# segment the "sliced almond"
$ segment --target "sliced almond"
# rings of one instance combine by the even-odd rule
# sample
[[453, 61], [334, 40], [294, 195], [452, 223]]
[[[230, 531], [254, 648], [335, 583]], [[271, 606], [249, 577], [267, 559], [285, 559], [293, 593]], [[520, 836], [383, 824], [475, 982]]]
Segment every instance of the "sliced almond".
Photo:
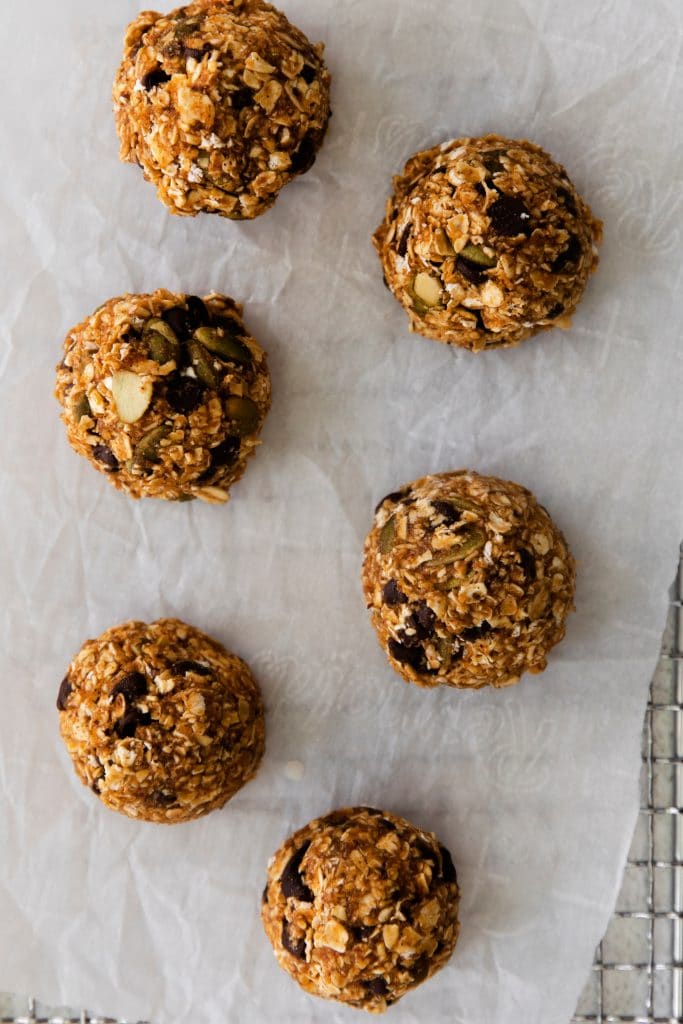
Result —
[[153, 392], [153, 382], [144, 379], [134, 372], [123, 370], [112, 375], [112, 394], [119, 418], [125, 423], [131, 424], [136, 422], [143, 416], [151, 401]]
[[413, 290], [415, 297], [428, 307], [432, 307], [437, 305], [441, 302], [443, 293], [440, 282], [433, 276], [425, 272], [421, 272], [416, 275], [413, 284]]

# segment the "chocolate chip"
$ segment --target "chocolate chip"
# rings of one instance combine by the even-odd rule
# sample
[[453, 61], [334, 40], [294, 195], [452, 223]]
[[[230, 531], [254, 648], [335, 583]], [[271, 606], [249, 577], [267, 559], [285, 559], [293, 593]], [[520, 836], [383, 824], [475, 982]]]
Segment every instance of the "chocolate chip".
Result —
[[58, 710], [62, 711], [66, 710], [66, 703], [73, 688], [68, 676], [65, 676], [60, 685], [56, 705]]
[[91, 783], [90, 788], [95, 794], [99, 796], [101, 789], [101, 779], [96, 779]]
[[459, 273], [469, 282], [473, 284], [480, 284], [485, 278], [485, 270], [478, 265], [471, 262], [459, 255], [458, 255], [455, 262], [455, 266]]
[[267, 883], [263, 890], [261, 900], [262, 905], [264, 905], [268, 903], [268, 886]]
[[151, 795], [150, 800], [154, 805], [162, 807], [168, 807], [175, 803], [177, 798], [176, 794], [163, 791], [156, 791]]
[[201, 676], [208, 676], [212, 674], [212, 669], [194, 660], [180, 660], [173, 663], [169, 666], [169, 670], [175, 675], [184, 675], [191, 672]]
[[207, 308], [202, 299], [194, 295], [189, 295], [186, 300], [187, 308], [188, 325], [191, 333], [199, 327], [209, 323], [210, 317]]
[[134, 736], [138, 727], [149, 725], [151, 721], [151, 715], [147, 712], [142, 712], [137, 709], [132, 709], [127, 711], [124, 715], [116, 724], [115, 729], [117, 736], [121, 739], [130, 738]]
[[384, 586], [382, 594], [382, 599], [385, 604], [392, 605], [400, 604], [407, 601], [407, 597], [400, 589], [394, 580], [389, 580]]
[[446, 525], [453, 525], [461, 521], [462, 515], [462, 511], [454, 505], [447, 501], [432, 499], [431, 504], [434, 510], [444, 518]]
[[463, 641], [472, 641], [489, 634], [493, 631], [493, 627], [486, 621], [484, 621], [480, 624], [475, 626], [467, 627], [459, 632], [459, 638]]
[[422, 859], [427, 861], [434, 865], [436, 864], [436, 853], [433, 847], [419, 838], [414, 841], [413, 845], [420, 855]]
[[486, 193], [486, 190], [484, 186], [481, 182], [477, 182], [474, 187], [477, 192], [480, 196], [485, 197]]
[[412, 613], [405, 622], [414, 630], [418, 640], [425, 640], [432, 636], [434, 632], [434, 624], [436, 620], [436, 616], [432, 609], [428, 607], [424, 602], [415, 607]]
[[566, 249], [559, 253], [551, 265], [551, 271], [554, 273], [561, 273], [567, 265], [576, 263], [580, 258], [582, 254], [582, 249], [580, 241], [576, 235], [571, 235]]
[[290, 936], [288, 928], [287, 921], [283, 922], [281, 938], [283, 947], [292, 955], [298, 959], [304, 961], [306, 960], [306, 946], [304, 938], [294, 939]]
[[520, 564], [525, 576], [528, 580], [532, 580], [536, 579], [536, 562], [534, 557], [531, 552], [521, 547], [517, 552]]
[[389, 989], [385, 979], [378, 977], [368, 981], [364, 981], [363, 984], [371, 995], [384, 998], [388, 993]]
[[492, 150], [482, 155], [482, 162], [489, 173], [493, 175], [504, 171], [505, 169], [500, 159], [501, 155], [505, 152], [502, 150]]
[[375, 509], [375, 514], [380, 509], [383, 504], [387, 502], [396, 503], [403, 499], [408, 492], [406, 488], [397, 492], [392, 492], [384, 497], [377, 505]]
[[373, 933], [375, 929], [372, 925], [353, 925], [349, 927], [351, 933], [356, 941], [361, 942], [366, 941]]
[[385, 274], [383, 273], [382, 277], [383, 283], [386, 289], [390, 291], [390, 286]]
[[416, 985], [425, 980], [429, 973], [430, 962], [428, 957], [422, 956], [412, 965], [411, 972], [411, 984]]
[[508, 236], [515, 236], [521, 234], [529, 235], [531, 231], [530, 213], [524, 201], [518, 196], [502, 194], [490, 208], [488, 212], [494, 231], [501, 235]]
[[305, 63], [300, 73], [300, 75], [304, 80], [307, 84], [311, 84], [315, 79], [317, 74], [316, 69]]
[[139, 672], [132, 672], [125, 675], [113, 688], [111, 692], [111, 697], [115, 698], [119, 695], [123, 695], [126, 702], [132, 704], [146, 694], [147, 690], [147, 681], [144, 675]]
[[299, 871], [302, 861], [310, 845], [310, 841], [304, 843], [289, 860], [281, 875], [280, 882], [283, 895], [287, 898], [293, 898], [305, 903], [312, 903], [315, 895], [303, 880]]
[[103, 444], [98, 444], [92, 449], [94, 458], [110, 471], [116, 471], [120, 468], [118, 460], [109, 447]]
[[173, 411], [179, 414], [187, 415], [196, 409], [203, 401], [205, 390], [204, 385], [196, 379], [189, 377], [174, 377], [167, 386], [166, 398]]
[[254, 95], [252, 91], [247, 88], [241, 88], [230, 94], [231, 107], [235, 110], [239, 111], [254, 104]]
[[169, 81], [171, 77], [163, 69], [159, 68], [147, 73], [141, 80], [142, 87], [148, 92], [157, 87]]
[[576, 216], [578, 212], [578, 208], [574, 199], [570, 192], [565, 187], [558, 187], [557, 192], [558, 197], [562, 200], [567, 210], [571, 215]]
[[559, 303], [551, 308], [546, 315], [546, 319], [555, 319], [564, 314], [565, 308], [563, 304]]
[[403, 231], [400, 238], [397, 251], [399, 256], [404, 257], [406, 256], [409, 237], [412, 229], [412, 224], [408, 224]]
[[239, 437], [229, 437], [219, 445], [210, 450], [210, 454], [211, 462], [209, 467], [198, 479], [202, 481], [213, 477], [217, 469], [233, 465], [237, 461], [239, 454], [241, 445]]
[[390, 637], [388, 644], [389, 652], [392, 658], [402, 664], [408, 665], [418, 672], [424, 671], [426, 666], [425, 663], [424, 652], [420, 646], [413, 646], [405, 642], [405, 634], [404, 635], [404, 642], [400, 642]]
[[441, 844], [439, 848], [441, 855], [441, 860], [442, 864], [441, 873], [442, 878], [448, 883], [453, 883], [457, 884], [457, 873], [450, 853], [448, 849]]
[[301, 142], [295, 152], [291, 154], [291, 167], [294, 172], [302, 174], [307, 172], [312, 167], [316, 160], [317, 150], [314, 134], [308, 133]]
[[186, 59], [193, 58], [199, 62], [207, 52], [211, 52], [212, 47], [208, 44], [204, 44], [203, 48], [198, 48], [187, 46], [184, 47], [184, 55]]
[[172, 329], [180, 340], [181, 339], [191, 333], [188, 315], [188, 311], [183, 307], [179, 306], [174, 306], [162, 312], [161, 317]]

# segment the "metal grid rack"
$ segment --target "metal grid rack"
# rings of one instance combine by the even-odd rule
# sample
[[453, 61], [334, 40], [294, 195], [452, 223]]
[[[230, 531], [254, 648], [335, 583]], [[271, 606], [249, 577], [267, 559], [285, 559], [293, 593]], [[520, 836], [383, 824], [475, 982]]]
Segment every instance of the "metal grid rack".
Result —
[[[683, 801], [683, 545], [660, 661], [651, 687], [644, 725], [641, 782], [641, 808], [616, 909], [606, 933], [597, 950], [593, 968], [571, 1024], [683, 1024]], [[29, 998], [0, 994], [0, 1024], [133, 1024], [107, 1017], [94, 1016], [84, 1010], [50, 1009]]]

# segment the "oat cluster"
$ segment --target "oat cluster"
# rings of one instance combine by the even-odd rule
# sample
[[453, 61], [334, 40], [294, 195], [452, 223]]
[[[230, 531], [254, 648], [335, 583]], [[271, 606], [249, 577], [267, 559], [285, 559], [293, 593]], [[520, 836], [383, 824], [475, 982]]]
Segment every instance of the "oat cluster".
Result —
[[253, 219], [271, 207], [283, 186], [312, 167], [325, 134], [330, 114], [329, 98], [330, 76], [323, 61], [323, 44], [314, 45], [276, 9], [262, 0], [199, 0], [165, 15], [145, 11], [127, 27], [123, 60], [116, 77], [113, 96], [121, 160], [139, 164], [145, 177], [156, 186], [159, 199], [175, 214], [193, 216], [201, 212], [220, 214], [235, 220]]
[[563, 170], [543, 149], [531, 143], [490, 135], [482, 138], [460, 138], [418, 153], [409, 160], [402, 174], [394, 178], [394, 191], [388, 201], [385, 218], [373, 238], [382, 264], [386, 284], [408, 313], [411, 329], [427, 337], [475, 351], [515, 344], [551, 326], [567, 327], [595, 267], [602, 227]]
[[247, 460], [259, 444], [258, 437], [271, 402], [271, 387], [265, 354], [243, 324], [241, 306], [228, 297], [212, 293], [204, 299], [160, 290], [150, 295], [127, 295], [109, 300], [68, 334], [64, 344], [64, 358], [57, 368], [56, 396], [64, 409], [62, 416], [72, 448], [108, 477], [111, 483], [134, 498], [149, 497], [186, 501], [198, 498], [214, 504], [228, 501], [230, 486], [243, 475]]
[[366, 541], [362, 577], [364, 593], [375, 630], [392, 666], [408, 681], [424, 687], [447, 685], [460, 688], [500, 687], [516, 683], [524, 672], [539, 673], [545, 668], [548, 651], [564, 637], [567, 614], [574, 608], [575, 564], [562, 535], [546, 511], [528, 490], [514, 483], [464, 470], [425, 477], [384, 498], [376, 510], [373, 527]]
[[79, 778], [111, 809], [137, 819], [168, 824], [188, 821], [223, 806], [257, 771], [265, 746], [264, 713], [259, 688], [247, 665], [206, 634], [173, 618], [148, 624], [134, 621], [109, 629], [98, 638], [86, 642], [71, 663], [60, 687], [57, 703], [61, 733]]
[[290, 837], [270, 860], [261, 918], [280, 965], [310, 994], [339, 1001], [378, 1014], [444, 966], [457, 943], [459, 889], [451, 855], [432, 833], [422, 831], [398, 816], [367, 807], [345, 808], [313, 821]]

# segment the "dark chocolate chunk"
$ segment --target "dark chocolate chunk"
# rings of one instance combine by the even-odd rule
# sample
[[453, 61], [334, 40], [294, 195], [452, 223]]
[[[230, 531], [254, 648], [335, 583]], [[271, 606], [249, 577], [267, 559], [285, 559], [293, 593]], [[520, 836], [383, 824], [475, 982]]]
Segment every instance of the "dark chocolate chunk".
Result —
[[368, 981], [364, 981], [363, 984], [371, 995], [384, 998], [388, 993], [389, 989], [385, 980], [379, 976]]
[[351, 925], [349, 928], [355, 940], [359, 942], [365, 941], [373, 934], [375, 927], [371, 925]]
[[115, 471], [119, 469], [119, 464], [118, 460], [109, 447], [103, 444], [98, 444], [92, 449], [94, 458], [106, 468], [110, 471]]
[[201, 676], [208, 676], [212, 674], [211, 668], [193, 660], [180, 660], [173, 663], [169, 666], [169, 670], [175, 675], [184, 675], [191, 672]]
[[493, 150], [483, 154], [481, 158], [482, 162], [489, 173], [493, 175], [506, 170], [499, 157], [506, 151], [498, 149], [499, 150]]
[[551, 265], [551, 271], [554, 273], [561, 273], [566, 266], [577, 263], [582, 254], [582, 249], [580, 241], [576, 235], [571, 235], [566, 248], [558, 254]]
[[207, 52], [211, 52], [212, 46], [207, 43], [201, 48], [192, 47], [186, 45], [184, 48], [184, 55], [186, 59], [193, 58], [199, 62]]
[[170, 81], [171, 76], [165, 72], [162, 68], [158, 68], [147, 73], [141, 80], [142, 87], [148, 92], [157, 87], [169, 81]]
[[406, 256], [409, 237], [412, 229], [412, 224], [408, 224], [403, 231], [400, 238], [397, 250], [399, 256], [404, 257]]
[[395, 605], [403, 603], [407, 601], [407, 597], [400, 589], [395, 580], [389, 580], [383, 589], [382, 595], [383, 603], [390, 605]]
[[287, 921], [283, 922], [281, 939], [283, 947], [292, 955], [298, 959], [304, 961], [306, 960], [306, 946], [304, 937], [295, 940], [290, 936]]
[[56, 705], [58, 710], [62, 711], [66, 710], [66, 703], [73, 688], [68, 676], [65, 676], [60, 685]]
[[532, 580], [536, 579], [536, 562], [534, 557], [531, 552], [521, 547], [517, 552], [520, 564], [525, 576], [528, 580]]
[[435, 511], [444, 518], [446, 525], [453, 525], [461, 521], [462, 515], [462, 511], [447, 501], [432, 499], [431, 504]]
[[493, 627], [486, 621], [484, 621], [480, 624], [475, 626], [467, 627], [459, 632], [459, 638], [463, 641], [472, 641], [489, 634], [493, 631]]
[[188, 315], [188, 311], [183, 307], [179, 306], [174, 306], [162, 312], [161, 317], [171, 328], [180, 340], [191, 333]]
[[486, 193], [486, 190], [484, 186], [481, 182], [477, 182], [474, 186], [475, 190], [480, 196], [485, 197]]
[[304, 80], [308, 84], [312, 84], [316, 77], [317, 72], [315, 68], [311, 67], [310, 65], [304, 64], [304, 65], [300, 73], [300, 75]]
[[124, 675], [120, 681], [114, 686], [111, 692], [111, 697], [114, 698], [121, 694], [124, 698], [126, 702], [131, 704], [146, 694], [147, 690], [147, 681], [144, 675], [136, 671]]
[[559, 303], [551, 308], [546, 315], [546, 319], [555, 319], [559, 317], [564, 314], [565, 308], [563, 304]]
[[450, 853], [448, 849], [441, 844], [439, 848], [441, 855], [441, 863], [442, 861], [441, 874], [442, 878], [448, 883], [453, 883], [457, 884], [457, 873]]
[[121, 740], [135, 736], [138, 727], [149, 725], [151, 721], [151, 715], [147, 712], [142, 712], [137, 709], [132, 709], [127, 711], [123, 716], [116, 724], [115, 729], [117, 735]]
[[488, 212], [494, 231], [501, 235], [508, 236], [515, 236], [521, 234], [529, 235], [531, 231], [531, 220], [529, 210], [521, 197], [513, 195], [502, 194], [490, 208]]
[[188, 325], [191, 332], [201, 326], [209, 324], [210, 318], [207, 308], [202, 299], [194, 295], [189, 295], [186, 300], [187, 308]]
[[422, 956], [415, 961], [411, 967], [411, 984], [415, 985], [419, 984], [425, 980], [429, 973], [430, 961], [427, 956]]
[[310, 888], [306, 885], [299, 871], [302, 861], [310, 845], [310, 841], [304, 843], [289, 860], [281, 875], [280, 882], [284, 898], [293, 898], [305, 903], [313, 903], [314, 895]]
[[263, 890], [261, 900], [262, 905], [264, 905], [268, 903], [268, 886], [267, 883]]
[[211, 460], [209, 468], [198, 478], [200, 482], [209, 479], [214, 476], [217, 469], [233, 465], [238, 460], [241, 444], [239, 437], [229, 437], [219, 445], [209, 451]]
[[179, 414], [187, 415], [196, 409], [203, 401], [205, 390], [204, 384], [194, 378], [176, 376], [167, 384], [166, 398], [173, 411]]
[[168, 807], [175, 803], [177, 798], [176, 794], [163, 791], [156, 791], [151, 795], [150, 800], [154, 805], [162, 807]]
[[569, 213], [575, 217], [578, 213], [578, 209], [575, 201], [569, 190], [563, 187], [558, 187], [557, 192], [558, 198], [561, 199]]
[[235, 110], [239, 111], [254, 104], [254, 93], [247, 88], [241, 88], [230, 94], [231, 107]]
[[458, 255], [455, 262], [456, 269], [469, 283], [476, 284], [480, 284], [485, 278], [485, 269], [478, 265]]
[[411, 639], [403, 636], [403, 643], [391, 638], [389, 640], [388, 645], [390, 656], [400, 663], [408, 665], [418, 672], [424, 671], [426, 666], [423, 649], [419, 646], [413, 646], [404, 641]]
[[315, 162], [317, 153], [316, 141], [314, 135], [310, 133], [303, 138], [296, 151], [291, 154], [291, 168], [296, 173], [302, 174], [308, 172]]
[[406, 489], [396, 492], [392, 492], [384, 497], [377, 505], [375, 509], [375, 514], [380, 509], [383, 504], [387, 502], [396, 503], [403, 499], [408, 492]]
[[432, 609], [423, 602], [415, 607], [412, 613], [407, 620], [407, 624], [414, 630], [418, 640], [425, 640], [432, 636], [434, 632], [434, 624], [436, 620], [436, 616]]

